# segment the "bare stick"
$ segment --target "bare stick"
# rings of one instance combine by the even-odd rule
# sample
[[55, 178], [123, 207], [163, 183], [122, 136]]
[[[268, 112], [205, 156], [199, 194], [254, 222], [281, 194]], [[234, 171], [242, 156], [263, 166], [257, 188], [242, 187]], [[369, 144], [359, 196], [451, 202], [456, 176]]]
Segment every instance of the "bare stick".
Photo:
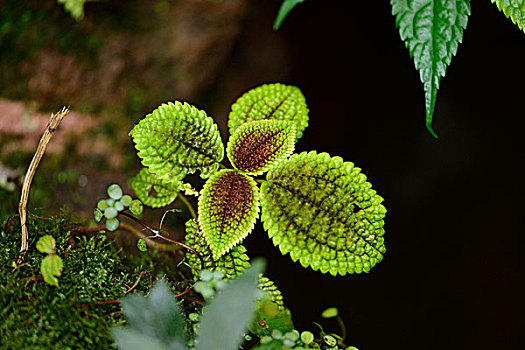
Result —
[[26, 224], [26, 208], [31, 182], [41, 159], [50, 140], [62, 120], [70, 111], [68, 107], [63, 107], [58, 113], [52, 114], [48, 125], [41, 138], [37, 148], [26, 174], [23, 184], [19, 206], [19, 210], [21, 226], [21, 232], [22, 232], [20, 253], [17, 264], [21, 264], [28, 249], [28, 232]]

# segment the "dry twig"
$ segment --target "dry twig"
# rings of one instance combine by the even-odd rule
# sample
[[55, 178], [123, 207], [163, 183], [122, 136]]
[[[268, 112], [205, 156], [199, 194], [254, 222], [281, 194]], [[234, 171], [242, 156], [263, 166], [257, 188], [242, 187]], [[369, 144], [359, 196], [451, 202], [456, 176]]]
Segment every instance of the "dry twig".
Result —
[[28, 249], [28, 232], [26, 224], [27, 217], [26, 216], [26, 206], [27, 204], [30, 186], [35, 173], [40, 161], [51, 138], [62, 120], [70, 111], [68, 107], [63, 107], [58, 113], [52, 114], [48, 125], [41, 138], [37, 148], [26, 174], [23, 184], [19, 206], [19, 210], [21, 226], [21, 232], [22, 232], [20, 253], [17, 264], [20, 265], [23, 261], [25, 254]]

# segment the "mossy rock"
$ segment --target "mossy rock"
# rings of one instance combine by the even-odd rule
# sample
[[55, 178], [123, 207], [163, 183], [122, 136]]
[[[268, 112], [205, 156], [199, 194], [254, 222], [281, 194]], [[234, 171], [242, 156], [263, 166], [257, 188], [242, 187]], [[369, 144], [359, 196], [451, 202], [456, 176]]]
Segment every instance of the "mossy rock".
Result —
[[[17, 219], [0, 223], [0, 297], [0, 336], [2, 349], [40, 349], [45, 348], [66, 349], [89, 348], [109, 348], [113, 347], [109, 329], [113, 324], [123, 324], [123, 319], [119, 304], [100, 305], [95, 303], [120, 299], [127, 289], [122, 282], [131, 284], [137, 279], [138, 273], [137, 269], [131, 273], [126, 272], [116, 250], [104, 235], [98, 234], [92, 237], [71, 235], [71, 225], [65, 217], [37, 218], [30, 216], [28, 227], [30, 235], [29, 250], [25, 258], [25, 264], [13, 271], [20, 244], [20, 229]], [[38, 238], [44, 235], [52, 235], [56, 240], [56, 253], [63, 258], [64, 268], [59, 279], [59, 287], [48, 285], [42, 279], [40, 272], [40, 263], [46, 254], [39, 253], [35, 248]], [[139, 289], [147, 289], [147, 281], [139, 283]]]

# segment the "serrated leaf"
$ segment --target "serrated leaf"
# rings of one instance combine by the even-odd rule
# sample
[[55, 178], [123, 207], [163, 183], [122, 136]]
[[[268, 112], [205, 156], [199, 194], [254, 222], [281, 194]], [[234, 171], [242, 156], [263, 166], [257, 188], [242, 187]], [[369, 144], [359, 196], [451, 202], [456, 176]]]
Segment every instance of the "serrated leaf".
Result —
[[254, 315], [254, 304], [256, 299], [257, 289], [257, 282], [259, 274], [263, 272], [265, 263], [260, 260], [256, 260], [251, 267], [238, 277], [230, 282], [223, 290], [219, 292], [212, 303], [203, 312], [200, 325], [196, 350], [237, 350], [242, 341], [242, 337]]
[[131, 180], [131, 186], [134, 192], [142, 203], [153, 208], [158, 208], [166, 206], [173, 202], [177, 198], [178, 194], [182, 187], [182, 181], [169, 181], [160, 178], [156, 175], [149, 172], [147, 168], [142, 168], [138, 174]]
[[525, 32], [525, 0], [491, 0], [492, 3], [496, 3], [498, 9], [504, 13], [506, 17], [511, 19], [513, 23], [517, 25], [521, 30]]
[[284, 20], [294, 7], [300, 3], [302, 3], [306, 0], [284, 0], [280, 8], [277, 16], [275, 20], [273, 25], [273, 29], [275, 30], [279, 29], [282, 24]]
[[[160, 280], [153, 287], [148, 297], [144, 297], [139, 295], [131, 295], [122, 299], [122, 306], [129, 325], [129, 330], [138, 336], [139, 334], [145, 337], [155, 340], [156, 343], [165, 346], [166, 349], [186, 349], [183, 345], [185, 337], [184, 333], [185, 327], [184, 321], [177, 303], [165, 281]], [[121, 330], [124, 328], [116, 328]]]
[[261, 290], [265, 291], [272, 302], [281, 310], [284, 306], [282, 294], [273, 281], [266, 277], [261, 275], [259, 278], [258, 282], [258, 286]]
[[228, 252], [252, 231], [259, 212], [259, 192], [256, 183], [252, 178], [234, 170], [224, 169], [213, 175], [205, 184], [198, 202], [198, 217], [200, 228], [211, 250], [215, 261]]
[[53, 254], [49, 254], [42, 260], [41, 265], [41, 271], [43, 278], [45, 282], [51, 285], [58, 286], [58, 281], [57, 277], [61, 276], [61, 273], [63, 269], [63, 264], [62, 260], [59, 255]]
[[188, 174], [200, 170], [203, 177], [207, 177], [217, 170], [224, 156], [224, 149], [217, 126], [212, 118], [208, 117], [206, 113], [186, 103], [177, 102], [163, 104], [139, 122], [130, 132], [143, 165], [148, 168], [151, 173], [155, 173], [159, 178], [168, 181], [182, 180]]
[[232, 106], [228, 119], [228, 123], [229, 131], [231, 135], [243, 124], [250, 121], [270, 119], [294, 121], [296, 128], [296, 141], [301, 137], [304, 130], [308, 125], [308, 110], [305, 99], [298, 87], [275, 83], [273, 84], [266, 84], [250, 90], [241, 96]]
[[338, 274], [369, 272], [372, 267], [382, 260], [385, 251], [384, 240], [384, 218], [386, 210], [382, 204], [383, 198], [378, 196], [359, 169], [349, 162], [345, 162], [339, 157], [330, 157], [327, 153], [303, 152], [281, 162], [268, 173], [265, 181], [261, 186], [262, 221], [270, 237], [284, 255], [289, 253], [293, 261], [299, 261], [302, 265], [325, 273], [329, 272], [334, 276]]
[[45, 235], [41, 237], [40, 237], [38, 241], [37, 242], [36, 247], [39, 252], [44, 253], [50, 254], [55, 252], [54, 251], [56, 246], [56, 242], [53, 236], [49, 235]]
[[[193, 248], [201, 255], [204, 260], [204, 269], [217, 270], [223, 272], [226, 278], [231, 279], [238, 275], [250, 266], [248, 255], [246, 253], [246, 248], [239, 243], [228, 252], [216, 260], [213, 257], [212, 252], [202, 233], [200, 231], [198, 223], [193, 218], [186, 223], [186, 231], [185, 240], [186, 244]], [[186, 260], [196, 274], [197, 279], [201, 266], [200, 260], [195, 254], [188, 252], [186, 256]]]
[[437, 137], [432, 128], [432, 122], [437, 92], [441, 77], [445, 76], [447, 66], [450, 65], [451, 59], [457, 53], [458, 44], [462, 42], [463, 32], [467, 25], [468, 17], [470, 13], [470, 5], [469, 0], [391, 0], [392, 13], [396, 18], [396, 25], [399, 29], [401, 38], [405, 43], [410, 55], [414, 60], [416, 69], [420, 72], [420, 79], [424, 86], [426, 113], [426, 127], [433, 136]]
[[293, 152], [295, 145], [295, 125], [292, 121], [278, 120], [261, 120], [246, 123], [236, 129], [235, 133], [230, 137], [227, 148], [227, 155], [234, 168], [251, 175], [259, 175], [264, 173], [273, 167], [278, 161], [289, 157]]

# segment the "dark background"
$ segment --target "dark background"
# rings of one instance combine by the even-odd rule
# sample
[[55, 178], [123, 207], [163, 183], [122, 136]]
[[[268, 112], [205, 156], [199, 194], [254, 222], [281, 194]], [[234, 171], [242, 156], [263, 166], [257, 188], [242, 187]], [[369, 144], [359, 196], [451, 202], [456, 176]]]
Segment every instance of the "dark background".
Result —
[[[299, 86], [305, 95], [310, 109], [310, 124], [295, 150], [300, 151], [313, 149], [341, 156], [361, 167], [378, 193], [384, 197], [387, 210], [385, 239], [387, 250], [384, 260], [369, 273], [335, 278], [305, 269], [281, 254], [265, 235], [261, 224], [248, 240], [248, 250], [251, 256], [267, 256], [269, 264], [268, 273], [282, 291], [299, 329], [315, 329], [310, 321], [320, 321], [319, 314], [325, 307], [337, 305], [349, 330], [348, 343], [363, 349], [510, 349], [518, 347], [518, 306], [519, 249], [523, 232], [522, 178], [524, 113], [523, 94], [525, 71], [525, 35], [488, 0], [472, 2], [472, 14], [457, 54], [442, 81], [438, 94], [433, 126], [440, 138], [435, 140], [425, 128], [423, 86], [397, 30], [388, 1], [310, 1], [296, 7], [276, 34], [271, 33], [271, 22], [280, 2], [259, 5], [256, 16], [260, 19], [247, 24], [245, 38], [257, 39], [248, 33], [265, 18], [268, 35], [284, 41], [290, 52], [290, 70], [283, 81]], [[251, 48], [257, 43], [242, 41], [232, 54], [231, 70], [240, 69], [249, 62], [236, 61], [248, 44]], [[267, 72], [266, 81], [283, 80], [283, 76]], [[270, 60], [272, 55], [261, 51], [262, 60]], [[327, 323], [333, 332], [338, 330], [336, 324]], [[262, 83], [254, 77], [253, 86]]]
[[[131, 125], [167, 99], [184, 99], [207, 111], [218, 121], [224, 141], [228, 139], [226, 120], [231, 103], [244, 92], [263, 83], [279, 81], [298, 86], [305, 94], [310, 111], [310, 124], [296, 147], [297, 152], [313, 150], [338, 155], [362, 168], [375, 189], [384, 199], [387, 212], [385, 237], [387, 252], [383, 261], [366, 274], [336, 277], [306, 269], [278, 252], [259, 223], [246, 242], [250, 257], [265, 256], [268, 262], [268, 276], [275, 281], [293, 315], [297, 330], [316, 330], [311, 321], [322, 322], [327, 332], [340, 332], [335, 322], [320, 319], [321, 310], [337, 305], [348, 329], [347, 343], [364, 350], [391, 349], [518, 349], [522, 289], [518, 290], [518, 252], [523, 232], [522, 173], [524, 116], [525, 35], [488, 0], [472, 0], [472, 11], [464, 37], [438, 92], [433, 126], [440, 139], [434, 139], [426, 129], [423, 85], [395, 25], [389, 1], [309, 0], [297, 6], [276, 33], [271, 26], [282, 0], [246, 0], [242, 5], [232, 0], [168, 1], [175, 9], [187, 14], [178, 18], [153, 17], [154, 2], [112, 0], [86, 3], [86, 18], [77, 24], [54, 0], [21, 2], [20, 13], [32, 14], [32, 22], [17, 29], [56, 45], [35, 53], [25, 64], [29, 72], [16, 68], [9, 58], [13, 48], [26, 49], [24, 35], [17, 41], [5, 41], [0, 60], [24, 90], [13, 92], [0, 83], [2, 98], [37, 100], [41, 110], [56, 111], [62, 104], [71, 104], [74, 110], [97, 114], [104, 103], [128, 103], [119, 116], [106, 112], [92, 119], [122, 119], [118, 127], [106, 128], [122, 132], [117, 138], [126, 140], [125, 152], [138, 168], [127, 133]], [[79, 195], [91, 217], [92, 209], [109, 183], [124, 182], [137, 171], [111, 170], [106, 174], [74, 157], [69, 165], [80, 167], [77, 174], [86, 174], [95, 188], [87, 186]], [[195, 47], [198, 54], [188, 72], [194, 74], [213, 66], [190, 90], [165, 88], [189, 83], [174, 76], [170, 61], [178, 56], [165, 48], [162, 24], [170, 22], [183, 62]], [[35, 199], [38, 187], [56, 189], [44, 176], [56, 172], [40, 169], [30, 196]], [[75, 212], [80, 210], [68, 201], [72, 196], [69, 189], [55, 202]], [[11, 7], [10, 20], [18, 18], [13, 3], [0, 0], [0, 11]], [[101, 147], [104, 154], [117, 153], [113, 143]], [[18, 77], [24, 75], [42, 84], [33, 87]], [[36, 22], [40, 17], [51, 19], [57, 28]], [[152, 34], [152, 40], [145, 40], [140, 29]], [[176, 27], [179, 19], [186, 20], [190, 25]], [[121, 70], [116, 73], [110, 69], [116, 61]], [[200, 18], [193, 13], [212, 8]], [[51, 164], [48, 153], [41, 167]], [[91, 97], [93, 108], [82, 106]], [[179, 28], [193, 30], [181, 36]], [[202, 57], [218, 55], [216, 62]], [[197, 50], [208, 45], [213, 50]], [[94, 75], [91, 83], [83, 80]], [[192, 25], [192, 19], [204, 26]], [[86, 39], [88, 48], [80, 48]]]

